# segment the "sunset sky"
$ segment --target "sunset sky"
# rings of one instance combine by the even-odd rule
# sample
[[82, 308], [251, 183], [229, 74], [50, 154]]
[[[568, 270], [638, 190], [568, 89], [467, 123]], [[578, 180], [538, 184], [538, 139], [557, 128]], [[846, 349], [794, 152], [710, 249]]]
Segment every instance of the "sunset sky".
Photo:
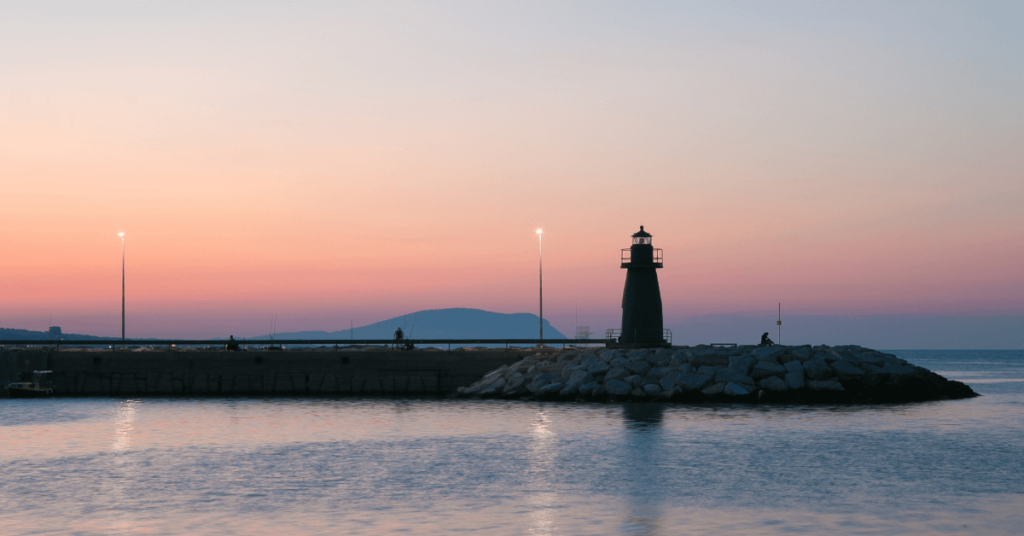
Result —
[[346, 329], [421, 309], [469, 307], [509, 313], [537, 311], [538, 227], [544, 230], [545, 318], [570, 335], [575, 317], [597, 330], [618, 326], [623, 278], [618, 252], [642, 223], [664, 253], [666, 267], [659, 272], [667, 324], [692, 315], [773, 311], [779, 301], [793, 314], [1021, 315], [1024, 306], [1024, 2], [861, 2], [250, 2], [216, 1], [50, 2], [0, 2], [0, 327], [44, 330], [51, 316], [67, 333], [120, 334], [120, 238], [126, 232], [128, 336], [252, 336], [266, 333], [275, 314], [279, 331]]

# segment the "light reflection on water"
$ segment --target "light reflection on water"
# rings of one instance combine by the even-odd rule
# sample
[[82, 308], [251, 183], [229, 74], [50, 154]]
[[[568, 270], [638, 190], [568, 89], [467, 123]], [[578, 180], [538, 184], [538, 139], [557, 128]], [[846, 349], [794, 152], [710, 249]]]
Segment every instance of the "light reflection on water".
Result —
[[545, 478], [554, 469], [551, 462], [557, 457], [555, 437], [555, 433], [550, 429], [551, 419], [546, 416], [543, 408], [536, 410], [536, 415], [530, 430], [529, 455], [530, 473], [534, 478], [527, 485], [534, 490], [525, 494], [529, 508], [529, 528], [527, 532], [534, 535], [544, 536], [556, 533], [555, 518], [555, 508], [559, 502], [557, 495], [546, 490], [549, 486]]
[[41, 401], [0, 400], [0, 534], [288, 534], [387, 533], [446, 534], [456, 531], [542, 535], [564, 534], [881, 533], [932, 533], [1013, 534], [1024, 522], [1024, 385], [1018, 382], [986, 383], [990, 380], [1022, 380], [1021, 353], [989, 353], [984, 366], [956, 354], [925, 353], [907, 359], [977, 378], [976, 389], [987, 396], [972, 400], [885, 406], [836, 407], [625, 404], [558, 404], [491, 401], [242, 399], [170, 400], [61, 399]]
[[113, 452], [127, 450], [131, 445], [131, 436], [136, 414], [136, 406], [139, 401], [129, 400], [120, 403], [116, 410], [115, 427], [115, 436], [112, 448]]

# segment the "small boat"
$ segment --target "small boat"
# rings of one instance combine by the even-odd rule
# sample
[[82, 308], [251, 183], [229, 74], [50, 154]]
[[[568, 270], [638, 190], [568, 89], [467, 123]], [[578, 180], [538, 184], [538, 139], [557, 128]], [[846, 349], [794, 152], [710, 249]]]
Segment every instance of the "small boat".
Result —
[[39, 398], [48, 397], [53, 393], [51, 376], [52, 371], [34, 371], [32, 374], [32, 381], [26, 381], [14, 382], [7, 385], [6, 389], [10, 398]]

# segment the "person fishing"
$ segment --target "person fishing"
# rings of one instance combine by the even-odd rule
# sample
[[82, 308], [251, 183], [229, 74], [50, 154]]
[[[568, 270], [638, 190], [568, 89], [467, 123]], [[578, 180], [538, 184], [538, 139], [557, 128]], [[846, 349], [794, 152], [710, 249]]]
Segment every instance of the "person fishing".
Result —
[[227, 350], [232, 351], [239, 351], [239, 346], [238, 344], [233, 337], [233, 335], [231, 335], [227, 344]]
[[771, 347], [769, 346], [774, 346], [775, 343], [769, 338], [769, 332], [764, 332], [761, 338], [761, 341], [759, 345], [763, 347], [766, 346]]
[[[403, 331], [401, 327], [398, 327], [395, 332], [394, 335], [394, 339], [397, 341], [401, 341], [404, 339], [404, 335]], [[396, 344], [396, 348], [400, 345]]]

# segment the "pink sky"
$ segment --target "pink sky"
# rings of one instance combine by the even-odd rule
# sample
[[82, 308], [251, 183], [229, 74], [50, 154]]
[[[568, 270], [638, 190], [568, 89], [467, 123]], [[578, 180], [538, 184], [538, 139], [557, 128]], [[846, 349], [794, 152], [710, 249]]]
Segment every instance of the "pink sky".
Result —
[[0, 326], [42, 330], [50, 319], [71, 333], [119, 334], [121, 230], [127, 234], [129, 336], [250, 336], [265, 333], [276, 314], [279, 330], [339, 330], [426, 308], [471, 307], [503, 312], [537, 312], [537, 227], [545, 229], [545, 317], [569, 335], [578, 306], [580, 322], [599, 330], [617, 326], [623, 279], [617, 253], [642, 222], [666, 254], [661, 280], [667, 322], [690, 315], [771, 310], [781, 300], [788, 311], [805, 313], [1024, 314], [1024, 40], [1010, 21], [1020, 19], [1020, 7], [849, 6], [674, 4], [644, 6], [575, 4], [442, 5], [394, 4], [342, 8], [313, 3], [179, 3], [3, 6], [0, 16]]

